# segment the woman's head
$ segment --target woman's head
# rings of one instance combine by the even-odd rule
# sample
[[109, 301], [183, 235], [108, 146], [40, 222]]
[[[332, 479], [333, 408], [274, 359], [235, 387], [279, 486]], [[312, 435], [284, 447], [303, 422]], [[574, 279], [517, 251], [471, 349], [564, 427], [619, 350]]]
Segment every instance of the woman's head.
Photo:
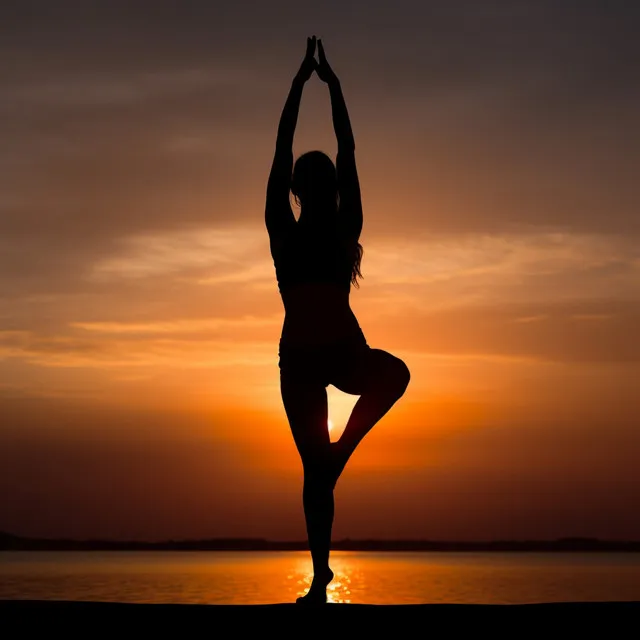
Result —
[[310, 151], [300, 156], [295, 163], [291, 183], [291, 190], [297, 202], [303, 207], [314, 208], [314, 204], [322, 208], [330, 207], [337, 208], [338, 194], [336, 168], [331, 158], [321, 151]]
[[[311, 151], [302, 155], [296, 160], [293, 170], [291, 185], [291, 190], [296, 200], [303, 210], [309, 213], [304, 215], [311, 220], [316, 220], [322, 224], [323, 219], [328, 221], [332, 218], [323, 216], [329, 213], [337, 213], [338, 209], [339, 199], [336, 168], [331, 158], [321, 151]], [[362, 246], [356, 241], [345, 244], [344, 248], [350, 271], [350, 279], [352, 284], [358, 287], [358, 278], [362, 278], [360, 268], [363, 251]]]

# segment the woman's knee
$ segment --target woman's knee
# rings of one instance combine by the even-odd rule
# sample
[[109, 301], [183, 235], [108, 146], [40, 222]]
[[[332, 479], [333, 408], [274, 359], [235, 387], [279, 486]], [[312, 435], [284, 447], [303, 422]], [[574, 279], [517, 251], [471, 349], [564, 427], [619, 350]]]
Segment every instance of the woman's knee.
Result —
[[405, 391], [410, 381], [411, 376], [409, 368], [404, 361], [394, 356], [393, 379], [393, 387], [401, 396]]
[[369, 371], [372, 386], [372, 390], [399, 397], [405, 392], [410, 380], [410, 372], [405, 362], [399, 358], [385, 351], [375, 350], [375, 355], [371, 362], [371, 367]]
[[303, 465], [304, 473], [304, 482], [305, 490], [323, 490], [330, 486], [333, 480], [332, 467], [329, 460], [319, 459], [315, 459], [312, 461], [307, 460]]
[[372, 391], [383, 394], [387, 396], [391, 395], [396, 399], [403, 395], [410, 381], [410, 373], [409, 369], [403, 360], [387, 352], [381, 352], [385, 354], [380, 357], [379, 366], [374, 374], [374, 378], [372, 381]]

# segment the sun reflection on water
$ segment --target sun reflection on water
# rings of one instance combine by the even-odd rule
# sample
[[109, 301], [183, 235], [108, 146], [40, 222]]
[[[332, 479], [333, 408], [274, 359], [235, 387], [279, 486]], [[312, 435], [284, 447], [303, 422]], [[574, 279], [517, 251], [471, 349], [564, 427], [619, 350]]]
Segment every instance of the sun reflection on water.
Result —
[[[539, 602], [593, 601], [637, 601], [640, 590], [640, 554], [578, 553], [479, 553], [365, 552], [331, 551], [331, 564], [335, 577], [327, 590], [330, 603], [400, 604], [443, 603], [521, 604]], [[134, 552], [39, 552], [4, 552], [0, 564], [0, 599], [75, 600], [152, 603], [211, 604], [252, 604], [291, 603], [308, 592], [312, 579], [312, 565], [308, 552]]]

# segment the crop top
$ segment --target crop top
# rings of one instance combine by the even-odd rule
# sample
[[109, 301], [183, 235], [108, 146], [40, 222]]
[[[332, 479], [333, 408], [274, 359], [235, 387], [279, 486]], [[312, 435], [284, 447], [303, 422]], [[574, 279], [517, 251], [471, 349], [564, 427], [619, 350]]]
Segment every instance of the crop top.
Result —
[[282, 230], [281, 241], [278, 247], [273, 250], [273, 258], [280, 293], [293, 285], [318, 282], [335, 284], [348, 292], [350, 288], [355, 244], [339, 225], [333, 228], [324, 229], [310, 228], [296, 223], [287, 226], [286, 230]]

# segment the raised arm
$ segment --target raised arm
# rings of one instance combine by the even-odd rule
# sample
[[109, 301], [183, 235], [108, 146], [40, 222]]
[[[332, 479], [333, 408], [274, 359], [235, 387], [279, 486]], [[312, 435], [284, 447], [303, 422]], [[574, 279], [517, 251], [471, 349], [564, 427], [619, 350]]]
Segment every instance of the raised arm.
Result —
[[265, 217], [266, 226], [273, 242], [276, 236], [290, 224], [295, 222], [289, 199], [290, 184], [293, 164], [293, 140], [298, 117], [300, 103], [304, 85], [311, 75], [316, 66], [314, 57], [316, 45], [316, 37], [307, 38], [307, 48], [305, 57], [299, 70], [294, 79], [282, 112], [278, 128], [276, 148], [267, 186]]
[[331, 100], [333, 124], [337, 140], [338, 150], [336, 164], [341, 213], [343, 214], [351, 235], [358, 239], [361, 232], [363, 220], [360, 188], [355, 159], [355, 142], [346, 105], [338, 78], [327, 61], [322, 41], [318, 40], [319, 63], [316, 70], [319, 76], [328, 86]]

